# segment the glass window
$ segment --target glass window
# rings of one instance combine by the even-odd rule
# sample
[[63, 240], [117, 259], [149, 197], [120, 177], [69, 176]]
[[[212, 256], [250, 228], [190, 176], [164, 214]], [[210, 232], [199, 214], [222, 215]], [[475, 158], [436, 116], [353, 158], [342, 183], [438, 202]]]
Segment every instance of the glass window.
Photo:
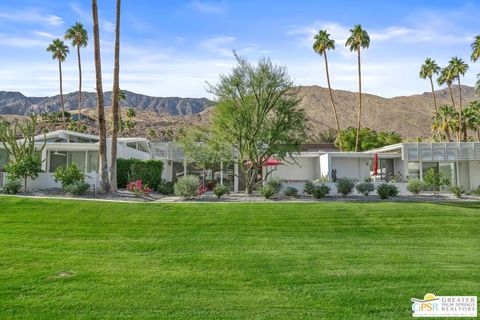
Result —
[[409, 162], [408, 165], [408, 178], [419, 178], [420, 176], [420, 167], [418, 162]]
[[88, 157], [87, 170], [88, 173], [93, 172], [98, 172], [99, 164], [99, 155], [98, 151], [88, 151], [87, 153]]
[[7, 151], [3, 149], [0, 149], [0, 171], [4, 170], [3, 169], [3, 167], [8, 161], [9, 155]]
[[56, 169], [60, 167], [66, 167], [67, 163], [67, 152], [54, 151], [50, 151], [50, 172], [55, 172]]
[[67, 152], [67, 161], [68, 165], [71, 165], [73, 162], [77, 167], [81, 171], [85, 172], [85, 151], [76, 151], [74, 152]]

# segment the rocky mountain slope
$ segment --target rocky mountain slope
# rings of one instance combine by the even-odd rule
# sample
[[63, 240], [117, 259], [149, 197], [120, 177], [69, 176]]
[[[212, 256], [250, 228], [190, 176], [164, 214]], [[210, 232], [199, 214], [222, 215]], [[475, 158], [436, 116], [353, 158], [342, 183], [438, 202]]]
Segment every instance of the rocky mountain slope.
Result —
[[[129, 91], [125, 91], [125, 100], [120, 102], [120, 106], [127, 107], [132, 107], [140, 110], [173, 115], [184, 115], [197, 114], [213, 104], [210, 100], [203, 98], [155, 97], [133, 93]], [[18, 92], [12, 92], [0, 91], [0, 114], [7, 114], [24, 115], [32, 113], [38, 114], [48, 112], [59, 111], [61, 107], [59, 95], [51, 97], [27, 97]], [[65, 110], [77, 110], [78, 106], [78, 92], [64, 94]], [[90, 109], [96, 107], [96, 94], [92, 92], [82, 92], [82, 108]], [[111, 105], [111, 92], [104, 92], [105, 105]]]
[[[210, 117], [213, 106], [213, 102], [207, 99], [179, 98], [163, 98], [151, 97], [127, 92], [127, 99], [121, 103], [124, 114], [127, 106], [137, 109], [136, 125], [134, 129], [124, 134], [128, 136], [146, 136], [154, 132], [155, 136], [149, 137], [156, 140], [168, 140], [182, 129], [195, 125], [205, 125]], [[422, 94], [389, 98], [368, 94], [363, 94], [363, 108], [362, 125], [378, 131], [398, 131], [404, 138], [431, 137], [430, 125], [434, 108], [431, 93], [426, 92]], [[301, 105], [306, 111], [309, 121], [309, 132], [310, 140], [315, 141], [320, 133], [336, 128], [327, 88], [315, 86], [302, 86], [297, 88]], [[15, 92], [0, 92], [0, 114], [12, 114], [17, 116], [2, 116], [8, 120], [32, 112], [58, 111], [60, 107], [59, 97], [43, 98], [29, 98]], [[356, 126], [358, 93], [341, 90], [334, 90], [334, 97], [337, 107], [341, 127]], [[83, 112], [95, 118], [95, 93], [84, 93], [85, 108]], [[462, 86], [462, 95], [463, 105], [476, 99], [473, 87]], [[438, 106], [451, 103], [447, 88], [436, 91]], [[77, 97], [75, 93], [66, 95], [66, 110], [76, 110]], [[457, 105], [459, 101], [458, 87], [453, 85], [454, 98]], [[106, 106], [110, 105], [110, 92], [105, 92]], [[90, 133], [97, 133], [96, 125], [92, 125], [88, 127]], [[107, 107], [107, 118], [110, 111]]]

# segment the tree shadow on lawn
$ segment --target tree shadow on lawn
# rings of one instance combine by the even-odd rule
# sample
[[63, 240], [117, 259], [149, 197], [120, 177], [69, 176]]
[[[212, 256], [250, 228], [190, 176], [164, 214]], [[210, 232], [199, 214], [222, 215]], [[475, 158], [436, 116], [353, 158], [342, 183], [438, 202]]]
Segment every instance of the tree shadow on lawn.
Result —
[[441, 201], [437, 202], [430, 202], [433, 204], [444, 206], [459, 207], [463, 208], [474, 209], [478, 210], [477, 214], [478, 212], [480, 215], [480, 201], [464, 201], [446, 202]]

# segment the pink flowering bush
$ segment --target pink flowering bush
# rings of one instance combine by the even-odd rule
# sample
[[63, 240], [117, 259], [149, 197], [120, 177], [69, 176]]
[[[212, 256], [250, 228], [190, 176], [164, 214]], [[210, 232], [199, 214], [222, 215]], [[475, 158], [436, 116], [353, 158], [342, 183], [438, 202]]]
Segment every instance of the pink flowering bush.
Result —
[[142, 180], [137, 180], [133, 182], [131, 182], [127, 185], [127, 189], [135, 195], [135, 197], [144, 197], [148, 195], [149, 193], [153, 191], [154, 190], [150, 188], [146, 185], [143, 185]]

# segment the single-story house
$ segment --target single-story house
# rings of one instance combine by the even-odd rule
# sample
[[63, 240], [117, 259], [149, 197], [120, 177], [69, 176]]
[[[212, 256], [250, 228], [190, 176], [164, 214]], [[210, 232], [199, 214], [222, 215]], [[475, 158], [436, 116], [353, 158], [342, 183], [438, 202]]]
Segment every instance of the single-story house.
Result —
[[[331, 182], [337, 178], [346, 177], [362, 181], [366, 178], [371, 178], [374, 182], [405, 181], [411, 178], [423, 179], [423, 174], [430, 168], [440, 171], [455, 185], [463, 186], [467, 191], [480, 186], [480, 143], [474, 142], [421, 142], [415, 143], [401, 143], [363, 152], [340, 152], [330, 144], [303, 146], [302, 151], [278, 165], [263, 168], [263, 175], [266, 170], [272, 171], [269, 177], [276, 177], [282, 179], [286, 185], [293, 186], [301, 190], [305, 182], [319, 179]], [[164, 175], [167, 180], [174, 181], [179, 177], [188, 174], [201, 176], [205, 174], [205, 180], [214, 180], [218, 183], [222, 183], [228, 186], [234, 191], [240, 191], [244, 189], [237, 165], [229, 164], [222, 164], [215, 168], [200, 168], [190, 161], [184, 154], [182, 148], [174, 143], [154, 143], [152, 146], [155, 156], [164, 160]], [[374, 175], [374, 162], [375, 154], [378, 158], [377, 163], [377, 175]], [[406, 185], [400, 185], [401, 192], [406, 190]]]
[[[42, 173], [34, 180], [28, 180], [28, 188], [34, 190], [55, 188], [60, 187], [60, 184], [54, 181], [53, 174], [58, 167], [75, 163], [77, 167], [85, 172], [87, 182], [98, 187], [99, 183], [98, 169], [99, 167], [99, 140], [98, 136], [86, 134], [65, 130], [59, 130], [42, 135], [35, 136], [36, 147], [40, 148], [43, 144], [46, 136], [46, 143], [41, 155], [42, 161]], [[152, 159], [151, 146], [150, 142], [144, 138], [123, 138], [118, 138], [117, 150], [118, 158], [147, 160]], [[1, 168], [9, 161], [9, 154], [0, 143], [0, 186], [7, 177], [1, 172]], [[107, 138], [107, 159], [110, 163], [110, 151], [111, 139]]]

